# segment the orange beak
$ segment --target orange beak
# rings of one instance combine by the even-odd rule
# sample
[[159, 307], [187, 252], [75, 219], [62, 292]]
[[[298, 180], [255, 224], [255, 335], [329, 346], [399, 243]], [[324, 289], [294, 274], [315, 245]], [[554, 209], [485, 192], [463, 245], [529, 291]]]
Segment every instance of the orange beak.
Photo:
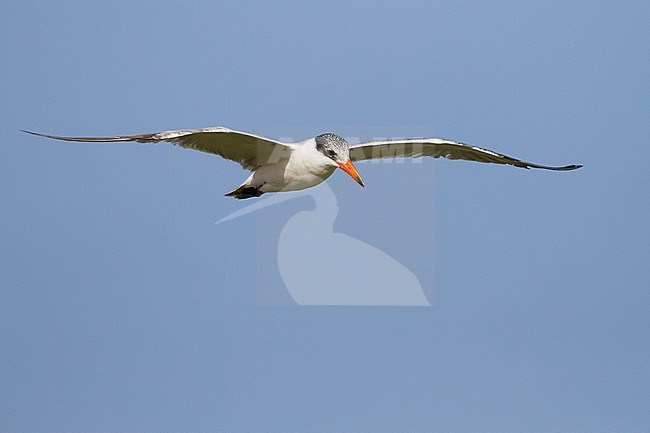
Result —
[[357, 170], [350, 160], [349, 159], [346, 163], [342, 163], [337, 161], [337, 163], [341, 169], [349, 175], [359, 184], [363, 187], [365, 187], [365, 185], [362, 179]]

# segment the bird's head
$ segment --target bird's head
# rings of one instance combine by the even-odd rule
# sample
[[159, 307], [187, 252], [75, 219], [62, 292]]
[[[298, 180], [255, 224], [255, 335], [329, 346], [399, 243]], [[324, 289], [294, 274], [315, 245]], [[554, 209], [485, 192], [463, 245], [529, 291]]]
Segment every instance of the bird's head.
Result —
[[349, 144], [344, 138], [332, 133], [326, 133], [315, 137], [316, 147], [317, 151], [324, 155], [328, 160], [332, 161], [332, 165], [337, 166], [353, 178], [358, 183], [363, 187], [366, 187], [356, 168], [352, 163], [349, 157]]

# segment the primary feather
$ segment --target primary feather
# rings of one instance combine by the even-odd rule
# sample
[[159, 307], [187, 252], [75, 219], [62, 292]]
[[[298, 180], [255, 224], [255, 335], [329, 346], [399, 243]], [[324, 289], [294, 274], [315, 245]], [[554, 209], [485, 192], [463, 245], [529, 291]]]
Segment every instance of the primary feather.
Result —
[[486, 149], [440, 138], [417, 138], [413, 139], [380, 140], [364, 142], [350, 147], [350, 159], [354, 162], [372, 159], [391, 158], [403, 158], [410, 157], [415, 158], [427, 156], [436, 158], [443, 157], [449, 159], [456, 159], [487, 163], [506, 164], [528, 169], [533, 168], [560, 171], [574, 170], [583, 166], [579, 165], [570, 165], [557, 167], [541, 165], [524, 161]]

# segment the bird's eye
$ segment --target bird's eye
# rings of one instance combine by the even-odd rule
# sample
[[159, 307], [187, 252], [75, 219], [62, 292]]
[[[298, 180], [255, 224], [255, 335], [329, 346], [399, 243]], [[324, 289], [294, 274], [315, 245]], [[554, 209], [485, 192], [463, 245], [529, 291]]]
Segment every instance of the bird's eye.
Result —
[[336, 156], [336, 152], [332, 150], [328, 150], [327, 153], [330, 158], [334, 158]]

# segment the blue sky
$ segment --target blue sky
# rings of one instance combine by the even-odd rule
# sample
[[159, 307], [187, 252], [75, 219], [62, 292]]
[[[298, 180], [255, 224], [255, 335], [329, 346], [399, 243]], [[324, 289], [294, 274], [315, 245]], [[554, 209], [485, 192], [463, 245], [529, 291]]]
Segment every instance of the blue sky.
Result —
[[[0, 256], [0, 432], [202, 432], [415, 431], [639, 432], [650, 425], [649, 257], [650, 119], [650, 7], [647, 2], [248, 2], [40, 2], [0, 2], [2, 132]], [[247, 176], [237, 165], [212, 156], [164, 145], [61, 143], [20, 134], [19, 128], [69, 135], [121, 134], [218, 125], [296, 140], [330, 131], [352, 138], [439, 136], [479, 145], [542, 164], [585, 164], [578, 172], [558, 173], [455, 161], [427, 160], [420, 164], [358, 164], [368, 188], [362, 189], [341, 172], [328, 181], [339, 205], [334, 230], [385, 251], [416, 274], [432, 307], [298, 307], [287, 300], [275, 259], [282, 223], [297, 212], [314, 208], [307, 197], [292, 200], [217, 226], [214, 222], [247, 204], [222, 196]], [[340, 272], [342, 281], [373, 266], [361, 257]]]

